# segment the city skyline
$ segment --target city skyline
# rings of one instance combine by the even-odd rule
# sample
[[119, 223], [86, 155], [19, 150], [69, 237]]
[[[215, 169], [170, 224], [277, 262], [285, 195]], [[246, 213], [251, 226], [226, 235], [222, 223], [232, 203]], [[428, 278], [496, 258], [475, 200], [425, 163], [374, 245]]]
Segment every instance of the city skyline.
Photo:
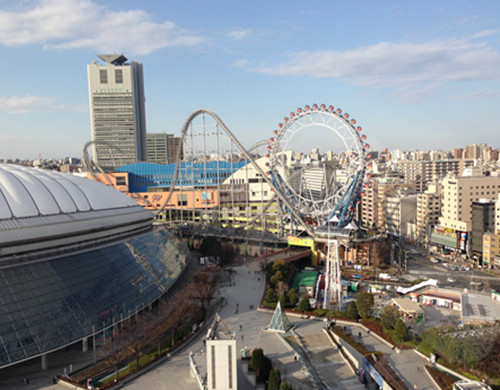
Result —
[[[211, 3], [196, 1], [166, 4], [162, 2], [49, 0], [12, 3], [0, 0], [0, 52], [5, 61], [1, 62], [2, 86], [0, 96], [0, 159], [80, 156], [85, 143], [91, 139], [88, 87], [85, 68], [100, 53], [123, 53], [130, 60], [144, 64], [147, 133], [179, 133], [185, 118], [197, 108], [207, 108], [217, 113], [240, 141], [247, 147], [268, 137], [287, 113], [307, 104], [332, 104], [351, 114], [365, 130], [373, 149], [450, 149], [474, 143], [486, 143], [494, 148], [500, 148], [498, 104], [500, 100], [500, 29], [494, 17], [500, 10], [496, 0], [477, 3], [451, 1], [398, 4], [384, 0], [374, 9], [368, 1], [346, 4], [338, 2], [318, 2], [306, 5], [297, 1], [243, 4], [226, 1]], [[321, 150], [332, 149], [322, 144]]]

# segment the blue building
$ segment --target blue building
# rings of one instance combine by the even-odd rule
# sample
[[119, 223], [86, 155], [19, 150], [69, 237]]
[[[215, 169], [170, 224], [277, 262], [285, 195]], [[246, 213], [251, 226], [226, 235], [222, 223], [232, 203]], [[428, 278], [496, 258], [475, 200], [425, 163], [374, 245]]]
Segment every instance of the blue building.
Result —
[[[239, 169], [247, 164], [247, 161], [239, 162], [215, 161], [211, 161], [204, 163], [181, 162], [179, 168], [179, 172], [175, 186], [192, 189], [215, 186], [221, 183]], [[176, 164], [163, 165], [152, 163], [135, 163], [116, 168], [117, 172], [128, 173], [129, 181], [129, 192], [148, 192], [148, 189], [153, 189], [160, 190], [163, 188], [170, 188], [173, 184], [176, 166]]]

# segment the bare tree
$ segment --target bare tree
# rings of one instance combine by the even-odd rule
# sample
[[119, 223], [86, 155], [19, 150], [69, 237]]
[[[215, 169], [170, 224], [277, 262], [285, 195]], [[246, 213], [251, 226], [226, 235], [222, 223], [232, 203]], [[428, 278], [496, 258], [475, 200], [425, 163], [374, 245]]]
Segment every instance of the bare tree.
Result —
[[191, 300], [197, 303], [201, 310], [202, 317], [205, 317], [207, 311], [213, 299], [216, 288], [217, 274], [214, 272], [201, 271], [197, 271], [193, 276], [192, 282], [187, 286], [186, 291], [186, 297]]

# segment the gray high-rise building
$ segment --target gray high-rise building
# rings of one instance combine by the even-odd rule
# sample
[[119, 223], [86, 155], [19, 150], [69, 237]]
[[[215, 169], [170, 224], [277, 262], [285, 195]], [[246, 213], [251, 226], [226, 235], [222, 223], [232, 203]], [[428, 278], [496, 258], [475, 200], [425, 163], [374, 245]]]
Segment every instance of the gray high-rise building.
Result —
[[97, 55], [105, 62], [104, 66], [95, 61], [87, 66], [89, 87], [90, 110], [93, 147], [93, 158], [103, 169], [112, 169], [127, 164], [146, 160], [146, 139], [145, 102], [143, 72], [143, 65], [135, 61], [128, 63], [126, 57], [120, 54], [111, 55]]
[[[177, 162], [177, 157], [181, 159], [183, 156], [182, 137], [176, 137], [172, 134], [160, 133], [149, 133], [146, 135], [147, 155], [147, 161], [162, 164], [171, 164]], [[180, 156], [177, 156], [178, 152]]]

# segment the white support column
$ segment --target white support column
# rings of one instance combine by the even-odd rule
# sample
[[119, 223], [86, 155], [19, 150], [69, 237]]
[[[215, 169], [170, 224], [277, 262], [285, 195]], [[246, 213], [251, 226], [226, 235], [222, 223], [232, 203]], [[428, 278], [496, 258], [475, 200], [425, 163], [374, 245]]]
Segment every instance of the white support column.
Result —
[[88, 352], [88, 337], [84, 337], [82, 340], [82, 352]]
[[339, 248], [340, 242], [336, 239], [329, 239], [327, 245], [328, 245], [326, 262], [327, 261], [326, 277], [324, 303], [323, 308], [327, 309], [331, 307], [330, 303], [334, 303], [339, 311], [342, 306], [342, 289], [341, 278], [340, 261]]

